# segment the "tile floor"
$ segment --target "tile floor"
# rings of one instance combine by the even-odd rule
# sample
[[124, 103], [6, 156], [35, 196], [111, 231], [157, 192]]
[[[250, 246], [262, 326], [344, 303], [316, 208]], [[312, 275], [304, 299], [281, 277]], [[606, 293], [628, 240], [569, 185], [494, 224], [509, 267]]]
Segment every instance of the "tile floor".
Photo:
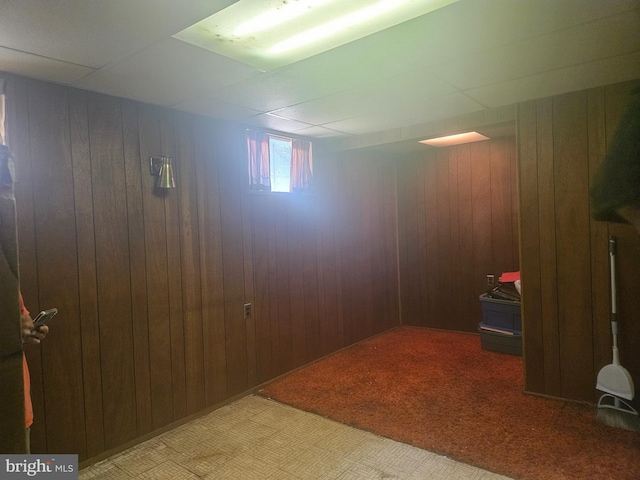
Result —
[[173, 480], [205, 479], [260, 480], [370, 480], [374, 479], [429, 480], [509, 480], [502, 476], [451, 460], [445, 457], [360, 430], [254, 395], [250, 395], [195, 420], [84, 469], [79, 474], [79, 480], [97, 479], [112, 480], [128, 479]]

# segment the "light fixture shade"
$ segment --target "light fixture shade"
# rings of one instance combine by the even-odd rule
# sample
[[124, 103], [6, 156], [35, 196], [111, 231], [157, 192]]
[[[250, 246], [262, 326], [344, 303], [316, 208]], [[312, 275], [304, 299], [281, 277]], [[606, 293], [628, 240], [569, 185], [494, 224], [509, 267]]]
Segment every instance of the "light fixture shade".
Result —
[[469, 132], [439, 137], [418, 141], [420, 143], [436, 147], [444, 147], [486, 140], [490, 138], [477, 132], [473, 131]]
[[264, 71], [274, 70], [386, 29], [454, 3], [459, 0], [304, 0], [288, 1], [258, 0], [237, 0], [226, 8], [173, 35], [174, 38], [253, 66]]
[[164, 189], [175, 188], [175, 183], [172, 164], [172, 157], [163, 157], [163, 161], [159, 177], [157, 187]]

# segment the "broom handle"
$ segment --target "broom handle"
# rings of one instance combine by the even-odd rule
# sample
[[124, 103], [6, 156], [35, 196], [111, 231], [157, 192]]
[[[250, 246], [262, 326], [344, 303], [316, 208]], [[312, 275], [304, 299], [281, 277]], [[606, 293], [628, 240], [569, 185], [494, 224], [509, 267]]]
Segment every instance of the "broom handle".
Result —
[[619, 364], [619, 354], [617, 344], [617, 335], [618, 331], [617, 318], [617, 299], [616, 276], [615, 256], [616, 252], [616, 240], [614, 236], [610, 236], [609, 239], [610, 273], [611, 277], [611, 323], [613, 346], [613, 363], [617, 365]]
[[615, 237], [611, 236], [609, 239], [610, 270], [611, 280], [611, 306], [612, 322], [616, 320], [617, 309], [616, 280], [615, 252], [616, 248], [616, 242]]

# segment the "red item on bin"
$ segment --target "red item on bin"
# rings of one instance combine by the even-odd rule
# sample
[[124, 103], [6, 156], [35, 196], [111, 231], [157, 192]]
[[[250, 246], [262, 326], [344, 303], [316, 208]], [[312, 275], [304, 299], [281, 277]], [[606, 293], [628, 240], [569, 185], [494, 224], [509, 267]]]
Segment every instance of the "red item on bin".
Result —
[[520, 280], [520, 271], [516, 271], [518, 272], [506, 272], [502, 274], [499, 278], [499, 281], [503, 283], [516, 282], [514, 281]]

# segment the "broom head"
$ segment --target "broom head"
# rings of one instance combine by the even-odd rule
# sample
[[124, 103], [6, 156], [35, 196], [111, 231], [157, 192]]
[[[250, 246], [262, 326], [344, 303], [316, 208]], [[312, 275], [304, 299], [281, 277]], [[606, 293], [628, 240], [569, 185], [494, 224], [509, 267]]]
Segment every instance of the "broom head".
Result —
[[608, 426], [632, 431], [640, 433], [640, 417], [638, 413], [628, 402], [613, 395], [605, 393], [600, 398], [598, 404], [597, 417], [597, 421]]

